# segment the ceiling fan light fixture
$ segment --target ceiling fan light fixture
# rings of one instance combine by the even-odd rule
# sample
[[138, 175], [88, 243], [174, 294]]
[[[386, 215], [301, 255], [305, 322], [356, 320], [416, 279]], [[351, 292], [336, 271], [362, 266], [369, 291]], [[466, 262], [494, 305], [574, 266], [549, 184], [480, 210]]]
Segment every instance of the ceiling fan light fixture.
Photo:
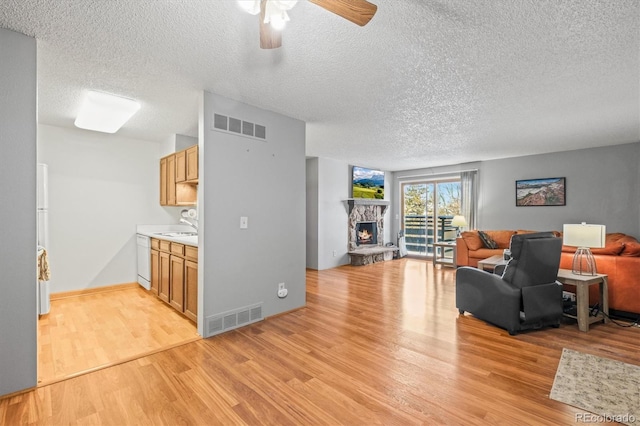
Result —
[[286, 22], [290, 21], [288, 14], [284, 11], [270, 16], [265, 16], [265, 23], [269, 23], [275, 30], [281, 30], [285, 28]]
[[260, 0], [238, 0], [238, 3], [242, 9], [252, 15], [256, 15], [260, 13]]
[[282, 30], [290, 19], [287, 13], [297, 2], [297, 0], [288, 1], [278, 0], [267, 0], [265, 6], [264, 24], [270, 24], [273, 29]]

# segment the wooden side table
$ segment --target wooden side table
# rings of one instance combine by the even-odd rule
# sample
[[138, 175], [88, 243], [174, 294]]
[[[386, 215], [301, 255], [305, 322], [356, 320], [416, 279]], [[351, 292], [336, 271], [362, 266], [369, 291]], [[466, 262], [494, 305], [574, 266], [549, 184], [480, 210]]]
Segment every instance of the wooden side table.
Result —
[[506, 265], [508, 262], [504, 259], [503, 255], [494, 255], [490, 257], [479, 261], [478, 260], [477, 267], [478, 269], [485, 270], [490, 272], [494, 271], [495, 268], [500, 265]]
[[[433, 255], [432, 259], [434, 268], [438, 264], [454, 267], [458, 266], [455, 264], [456, 260], [456, 242], [444, 242], [433, 242]], [[452, 258], [445, 257], [445, 253], [446, 249], [453, 249], [453, 254]], [[440, 248], [440, 250], [437, 249]]]
[[[579, 331], [588, 332], [590, 324], [601, 321], [607, 323], [610, 321], [608, 317], [609, 312], [608, 303], [608, 277], [606, 274], [586, 275], [579, 275], [573, 274], [571, 270], [559, 269], [557, 280], [563, 284], [574, 285], [576, 288], [576, 301], [577, 315], [573, 315], [565, 313], [564, 316], [577, 319]], [[601, 309], [598, 315], [593, 317], [589, 316], [589, 286], [593, 284], [599, 284], [599, 290]]]

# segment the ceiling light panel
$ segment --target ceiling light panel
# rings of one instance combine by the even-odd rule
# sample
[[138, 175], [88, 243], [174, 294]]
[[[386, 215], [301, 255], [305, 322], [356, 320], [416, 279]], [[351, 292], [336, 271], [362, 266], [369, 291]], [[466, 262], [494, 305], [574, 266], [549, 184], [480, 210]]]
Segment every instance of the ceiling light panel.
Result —
[[75, 126], [84, 129], [108, 133], [116, 133], [140, 108], [140, 104], [134, 100], [95, 91], [89, 91], [81, 107], [78, 115], [75, 121]]

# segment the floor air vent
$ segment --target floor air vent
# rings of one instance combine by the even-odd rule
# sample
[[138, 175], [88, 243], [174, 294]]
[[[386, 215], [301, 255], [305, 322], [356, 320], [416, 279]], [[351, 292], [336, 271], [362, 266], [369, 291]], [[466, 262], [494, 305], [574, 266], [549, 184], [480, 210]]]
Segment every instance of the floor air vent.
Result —
[[205, 337], [209, 337], [217, 334], [244, 326], [264, 319], [262, 311], [262, 303], [254, 305], [248, 306], [216, 315], [210, 316], [206, 318], [206, 324]]
[[212, 125], [212, 129], [223, 132], [261, 140], [266, 140], [266, 127], [262, 125], [246, 121], [236, 118], [214, 113]]

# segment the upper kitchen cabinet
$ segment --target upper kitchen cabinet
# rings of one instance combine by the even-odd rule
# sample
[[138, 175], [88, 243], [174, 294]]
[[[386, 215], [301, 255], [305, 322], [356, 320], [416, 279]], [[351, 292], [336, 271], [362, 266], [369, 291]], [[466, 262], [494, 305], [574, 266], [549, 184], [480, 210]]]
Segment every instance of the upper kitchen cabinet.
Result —
[[186, 151], [175, 152], [175, 158], [176, 182], [183, 182], [187, 180], [186, 167]]
[[160, 204], [170, 206], [188, 206], [195, 205], [197, 201], [198, 167], [198, 146], [196, 145], [185, 150], [174, 153], [160, 159]]
[[186, 154], [186, 180], [192, 182], [198, 182], [199, 175], [198, 172], [198, 146], [196, 145], [185, 150]]

